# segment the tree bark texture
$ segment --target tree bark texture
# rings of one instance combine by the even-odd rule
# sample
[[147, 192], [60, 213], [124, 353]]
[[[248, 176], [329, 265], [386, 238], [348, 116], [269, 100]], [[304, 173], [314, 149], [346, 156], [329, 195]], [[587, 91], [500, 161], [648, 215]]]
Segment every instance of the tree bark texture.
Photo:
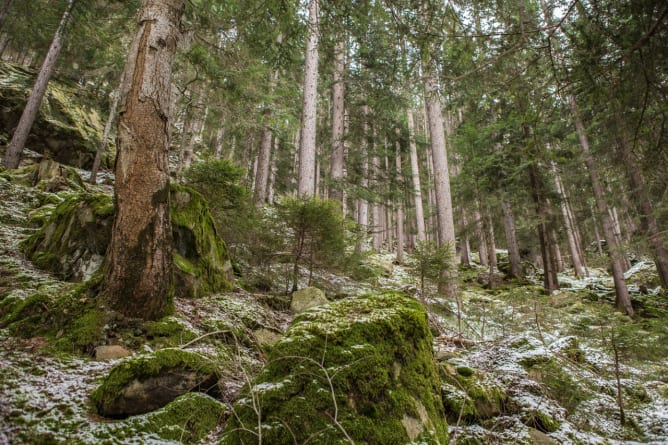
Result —
[[330, 179], [332, 183], [329, 192], [329, 197], [335, 200], [342, 201], [343, 196], [344, 156], [345, 151], [344, 142], [345, 114], [344, 104], [345, 86], [344, 80], [345, 60], [345, 49], [346, 47], [344, 38], [340, 38], [337, 42], [335, 47], [332, 95], [332, 150], [330, 166]]
[[409, 135], [409, 142], [411, 169], [411, 175], [413, 187], [415, 214], [416, 222], [417, 240], [420, 242], [424, 242], [426, 238], [425, 220], [424, 215], [419, 167], [419, 163], [417, 151], [417, 146], [415, 138], [415, 127], [413, 115], [413, 110], [409, 107], [407, 110], [407, 119]]
[[114, 95], [108, 118], [103, 131], [103, 135], [94, 160], [89, 181], [92, 184], [96, 184], [97, 175], [100, 167], [103, 155], [106, 151], [107, 143], [111, 129], [112, 128], [120, 101], [120, 90], [113, 92]]
[[14, 132], [11, 140], [4, 157], [4, 166], [10, 169], [17, 168], [32, 126], [37, 115], [49, 82], [55, 70], [57, 60], [63, 45], [63, 39], [71, 18], [73, 9], [77, 0], [68, 0], [68, 3], [52, 41], [46, 56], [18, 124]]
[[[404, 247], [405, 241], [404, 228], [403, 193], [399, 193], [400, 198], [397, 203], [396, 216], [397, 221], [396, 228], [396, 259], [397, 263], [402, 264], [404, 259]], [[401, 187], [402, 181], [402, 169], [401, 148], [400, 143], [397, 139], [395, 150], [396, 183], [397, 187]]]
[[169, 302], [172, 266], [172, 239], [169, 209], [169, 175], [168, 154], [170, 138], [170, 110], [172, 66], [177, 46], [181, 18], [186, 0], [144, 0], [139, 13], [137, 30], [131, 45], [121, 93], [122, 98], [118, 126], [115, 199], [116, 210], [107, 258], [103, 293], [111, 308], [128, 317], [152, 320], [162, 317]]
[[556, 189], [560, 199], [560, 205], [569, 247], [574, 273], [576, 277], [584, 277], [585, 275], [582, 258], [581, 257], [581, 249], [578, 244], [572, 217], [568, 203], [568, 198], [555, 163], [552, 161], [551, 166], [555, 182]]
[[519, 247], [516, 234], [516, 229], [512, 207], [507, 199], [502, 199], [502, 209], [503, 213], [504, 229], [506, 240], [509, 257], [510, 271], [510, 275], [516, 278], [523, 278], [523, 273], [521, 263], [521, 259], [519, 251]]
[[317, 103], [318, 57], [319, 22], [319, 0], [309, 0], [309, 18], [308, 37], [306, 46], [303, 93], [300, 140], [299, 159], [298, 192], [299, 197], [313, 197], [315, 193], [316, 133], [317, 113], [316, 107]]
[[257, 168], [255, 176], [255, 183], [253, 200], [256, 207], [261, 208], [265, 203], [267, 195], [267, 187], [269, 176], [270, 163], [273, 134], [268, 121], [271, 116], [271, 110], [267, 108], [263, 112], [263, 124], [259, 150], [257, 160]]

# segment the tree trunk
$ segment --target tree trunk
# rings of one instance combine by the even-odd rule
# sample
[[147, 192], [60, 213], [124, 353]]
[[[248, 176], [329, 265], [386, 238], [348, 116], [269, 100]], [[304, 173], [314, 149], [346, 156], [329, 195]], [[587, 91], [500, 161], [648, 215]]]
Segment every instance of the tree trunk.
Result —
[[172, 270], [172, 239], [169, 209], [169, 171], [168, 156], [170, 137], [170, 110], [172, 66], [176, 51], [181, 19], [184, 9], [185, 0], [144, 0], [138, 16], [138, 27], [130, 48], [121, 94], [122, 99], [118, 125], [115, 198], [116, 210], [107, 257], [103, 294], [112, 309], [128, 317], [156, 320], [164, 315], [169, 302]]
[[[362, 105], [362, 132], [360, 144], [360, 162], [362, 163], [361, 182], [361, 186], [365, 193], [368, 188], [368, 177], [369, 173], [368, 156], [368, 104]], [[366, 250], [366, 237], [368, 233], [369, 216], [368, 211], [368, 201], [363, 198], [358, 198], [357, 207], [357, 222], [362, 232], [362, 239], [358, 240], [356, 250], [359, 252]]]
[[89, 181], [92, 184], [96, 184], [96, 180], [103, 156], [106, 151], [107, 143], [110, 133], [120, 101], [120, 90], [114, 92], [114, 96], [107, 121], [103, 131], [103, 135], [94, 160]]
[[478, 241], [478, 246], [479, 260], [481, 265], [486, 267], [489, 265], [488, 258], [489, 260], [488, 249], [487, 251], [488, 245], [486, 239], [482, 217], [478, 207], [478, 203], [476, 199], [475, 205], [475, 209], [473, 213], [475, 230]]
[[221, 112], [221, 116], [218, 129], [216, 135], [214, 149], [214, 160], [220, 160], [222, 157], [223, 141], [225, 133], [225, 125], [226, 121], [224, 112]]
[[344, 101], [345, 89], [344, 77], [345, 63], [345, 52], [346, 46], [344, 37], [341, 37], [335, 45], [333, 83], [332, 90], [332, 144], [333, 150], [331, 155], [330, 170], [330, 176], [331, 184], [329, 192], [330, 199], [342, 201], [343, 197], [344, 153], [344, 137], [345, 115]]
[[315, 191], [316, 133], [317, 113], [316, 109], [317, 101], [318, 55], [319, 23], [318, 13], [319, 0], [309, 0], [309, 20], [308, 37], [306, 46], [304, 76], [299, 157], [298, 193], [299, 197], [314, 197]]
[[494, 271], [497, 267], [496, 247], [493, 224], [491, 212], [488, 206], [487, 206], [485, 214], [486, 214], [486, 222], [485, 226], [486, 232], [487, 249], [489, 261], [490, 271]]
[[463, 232], [460, 239], [460, 264], [466, 266], [470, 266], [471, 262], [471, 255], [469, 235], [468, 226], [468, 220], [465, 209], [462, 206], [460, 220], [461, 218], [461, 227], [463, 228]]
[[[382, 221], [382, 207], [378, 198], [376, 197], [372, 204], [372, 216], [373, 220], [372, 233], [372, 247], [376, 252], [380, 252], [382, 245], [383, 228]], [[372, 180], [374, 192], [379, 194], [380, 183], [379, 179], [380, 173], [380, 160], [376, 154], [377, 150], [376, 143], [376, 135], [374, 131], [374, 150], [373, 148], [374, 155], [371, 159], [372, 172], [371, 172], [373, 180]]]
[[580, 278], [585, 276], [581, 254], [581, 249], [578, 245], [572, 218], [568, 204], [568, 200], [565, 189], [562, 182], [555, 163], [552, 160], [551, 167], [555, 182], [557, 192], [560, 198], [560, 206], [565, 228], [575, 276]]
[[623, 254], [616, 239], [613, 226], [604, 194], [602, 185], [600, 181], [597, 167], [589, 148], [589, 141], [582, 121], [578, 112], [575, 96], [569, 92], [568, 101], [575, 124], [581, 147], [584, 157], [584, 161], [589, 173], [595, 198], [596, 207], [602, 220], [603, 230], [607, 246], [607, 252], [610, 257], [614, 284], [616, 293], [616, 302], [617, 306], [623, 309], [630, 317], [634, 314], [628, 290], [623, 274]]
[[18, 124], [14, 132], [11, 140], [4, 157], [4, 166], [10, 169], [16, 169], [19, 165], [20, 159], [31, 129], [38, 112], [49, 82], [54, 72], [57, 60], [63, 45], [63, 39], [72, 15], [72, 12], [77, 0], [68, 0], [68, 3], [36, 80]]
[[[259, 151], [257, 158], [257, 168], [255, 172], [254, 191], [254, 195], [253, 200], [256, 208], [262, 208], [267, 198], [267, 191], [270, 172], [270, 167], [271, 151], [273, 139], [273, 133], [269, 123], [272, 113], [271, 108], [267, 107], [263, 111], [263, 124]], [[278, 78], [278, 72], [277, 70], [272, 73], [269, 85], [270, 94], [273, 94]], [[279, 45], [282, 41], [282, 37], [280, 36], [276, 39]]]
[[184, 128], [181, 157], [180, 164], [178, 170], [180, 176], [191, 166], [194, 153], [194, 148], [203, 114], [199, 115], [204, 102], [204, 95], [205, 89], [203, 84], [199, 89], [197, 101], [195, 107], [191, 112], [192, 116], [188, 122], [187, 130]]
[[448, 164], [442, 115], [437, 82], [434, 72], [428, 62], [423, 65], [425, 96], [425, 102], [429, 123], [429, 130], [434, 168], [434, 189], [436, 197], [436, 211], [438, 227], [438, 235], [439, 245], [448, 248], [451, 254], [447, 268], [441, 272], [441, 279], [439, 283], [439, 290], [452, 298], [457, 292], [456, 278], [457, 274], [456, 263], [456, 243]]
[[268, 184], [268, 188], [267, 201], [269, 205], [274, 205], [275, 187], [275, 181], [276, 177], [277, 165], [278, 151], [280, 146], [278, 137], [274, 137], [274, 146], [273, 155], [271, 159], [269, 180]]
[[13, 1], [14, 0], [5, 0], [3, 5], [0, 9], [0, 29], [1, 31], [3, 27]]
[[502, 201], [502, 205], [504, 225], [504, 230], [508, 249], [510, 269], [510, 275], [516, 278], [522, 278], [523, 274], [518, 244], [516, 234], [516, 230], [512, 208], [508, 200], [504, 198]]
[[[396, 259], [397, 263], [402, 264], [404, 259], [404, 225], [403, 202], [403, 193], [398, 193], [399, 197], [397, 203], [396, 218], [397, 222], [396, 235]], [[402, 171], [401, 148], [399, 140], [397, 140], [395, 148], [396, 185], [398, 188], [401, 187], [402, 181]]]
[[415, 138], [415, 132], [413, 114], [413, 110], [409, 107], [407, 110], [407, 117], [409, 136], [409, 142], [411, 169], [411, 173], [413, 188], [416, 226], [417, 234], [416, 234], [418, 242], [424, 242], [426, 238], [425, 222], [422, 198], [421, 185], [419, 169], [419, 163]]

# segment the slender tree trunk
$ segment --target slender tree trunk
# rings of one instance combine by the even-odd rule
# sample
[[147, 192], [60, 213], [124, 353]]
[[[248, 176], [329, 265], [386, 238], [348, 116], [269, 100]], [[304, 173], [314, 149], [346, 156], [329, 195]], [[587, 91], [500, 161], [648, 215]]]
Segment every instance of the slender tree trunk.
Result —
[[[380, 252], [382, 245], [382, 207], [377, 197], [372, 204], [372, 216], [373, 220], [372, 233], [373, 234], [372, 241], [372, 247], [376, 252]], [[379, 176], [380, 174], [380, 160], [376, 154], [377, 148], [375, 145], [377, 136], [374, 131], [374, 146], [373, 150], [374, 154], [371, 159], [372, 172], [371, 170], [372, 177], [372, 181], [374, 192], [378, 193], [380, 186]]]
[[309, 20], [308, 37], [306, 46], [303, 93], [299, 157], [298, 193], [299, 197], [313, 197], [315, 192], [316, 145], [317, 101], [318, 61], [319, 19], [319, 0], [309, 0]]
[[494, 271], [497, 267], [496, 248], [495, 238], [494, 233], [493, 223], [489, 207], [487, 207], [485, 212], [486, 216], [486, 222], [485, 226], [486, 232], [487, 249], [489, 261], [490, 271]]
[[504, 228], [508, 251], [510, 267], [510, 275], [516, 278], [522, 278], [523, 275], [519, 250], [516, 234], [516, 230], [512, 208], [508, 200], [504, 198], [502, 201], [502, 208], [503, 212]]
[[[403, 193], [399, 193], [399, 198], [396, 203], [397, 207], [396, 213], [397, 227], [396, 237], [397, 241], [396, 246], [396, 259], [397, 263], [402, 264], [404, 259], [404, 246], [405, 242], [404, 237], [404, 225], [403, 202]], [[397, 140], [395, 148], [396, 185], [398, 188], [401, 187], [402, 181], [402, 171], [401, 148], [399, 140]]]
[[475, 205], [475, 209], [473, 213], [475, 230], [478, 241], [478, 246], [479, 260], [481, 265], [486, 267], [490, 265], [489, 264], [488, 245], [486, 239], [486, 234], [484, 228], [482, 217], [478, 207], [478, 202], [476, 199]]
[[257, 167], [254, 184], [255, 184], [253, 201], [257, 208], [262, 208], [265, 204], [267, 193], [267, 185], [269, 177], [269, 171], [273, 133], [267, 121], [271, 117], [271, 112], [268, 108], [263, 113], [263, 118], [265, 122], [263, 125], [259, 150], [257, 158]]
[[438, 237], [440, 246], [447, 246], [451, 254], [448, 267], [441, 272], [441, 278], [439, 285], [440, 291], [451, 297], [456, 295], [458, 287], [456, 281], [457, 272], [456, 265], [456, 242], [447, 155], [442, 115], [437, 82], [434, 72], [428, 62], [423, 65], [426, 110], [428, 115], [429, 129], [434, 167], [434, 189], [436, 196], [436, 211], [438, 226]]
[[551, 243], [549, 223], [551, 219], [549, 211], [546, 207], [547, 203], [544, 193], [544, 187], [541, 179], [539, 176], [536, 165], [532, 164], [529, 167], [529, 175], [531, 187], [531, 192], [535, 207], [536, 215], [538, 219], [538, 228], [539, 238], [544, 274], [544, 288], [546, 292], [550, 293], [559, 289], [557, 274], [556, 256], [553, 248], [555, 244]]
[[114, 92], [114, 95], [108, 118], [103, 131], [103, 135], [95, 157], [93, 164], [89, 181], [92, 184], [96, 184], [96, 180], [103, 156], [106, 151], [107, 143], [109, 136], [120, 101], [120, 89]]
[[224, 112], [221, 112], [221, 116], [218, 129], [216, 135], [214, 146], [214, 159], [219, 161], [222, 157], [223, 143], [225, 132], [225, 127], [226, 121]]
[[556, 231], [553, 226], [550, 231], [550, 242], [553, 247], [554, 254], [556, 267], [557, 272], [561, 273], [564, 269], [564, 265], [563, 260], [560, 249], [559, 240]]
[[14, 132], [3, 161], [6, 168], [13, 169], [17, 168], [32, 126], [37, 115], [49, 82], [55, 70], [57, 60], [63, 45], [63, 39], [71, 18], [73, 9], [77, 0], [68, 0], [68, 3], [36, 80], [18, 124]]
[[[366, 191], [368, 187], [369, 164], [368, 157], [368, 105], [364, 104], [362, 108], [363, 121], [362, 126], [362, 133], [360, 145], [360, 156], [362, 167], [361, 187]], [[358, 241], [356, 248], [357, 251], [362, 251], [366, 250], [366, 237], [368, 233], [369, 216], [368, 211], [368, 201], [363, 198], [358, 198], [357, 209], [357, 222], [361, 229], [364, 237]]]
[[275, 187], [275, 181], [276, 177], [277, 165], [278, 152], [280, 145], [278, 137], [274, 137], [274, 146], [273, 155], [271, 160], [270, 173], [268, 187], [268, 192], [267, 201], [269, 205], [274, 205]]
[[560, 206], [565, 228], [574, 271], [576, 277], [582, 277], [585, 275], [583, 266], [583, 262], [580, 254], [581, 250], [578, 246], [577, 240], [572, 222], [573, 222], [568, 205], [568, 200], [565, 189], [562, 182], [555, 163], [551, 161], [551, 167], [556, 186], [557, 192], [560, 198]]
[[330, 179], [332, 183], [329, 192], [330, 198], [335, 200], [342, 201], [343, 197], [344, 151], [344, 146], [345, 110], [344, 105], [345, 85], [344, 81], [345, 59], [345, 52], [346, 48], [345, 39], [345, 35], [337, 41], [334, 52], [334, 68], [332, 92], [332, 143], [333, 150], [331, 155], [330, 170]]
[[590, 208], [590, 212], [592, 216], [592, 223], [594, 232], [596, 239], [597, 252], [601, 256], [605, 255], [602, 245], [602, 241], [599, 230], [598, 229], [598, 224], [595, 210], [594, 209], [593, 204]]
[[617, 241], [605, 198], [597, 167], [589, 148], [589, 141], [582, 121], [578, 111], [575, 96], [569, 92], [568, 100], [575, 124], [581, 147], [584, 157], [584, 161], [589, 173], [595, 198], [595, 201], [598, 212], [602, 219], [603, 230], [607, 246], [607, 251], [611, 261], [613, 280], [615, 286], [617, 306], [625, 310], [628, 316], [632, 316], [634, 312], [623, 273], [623, 254]]
[[413, 110], [409, 107], [407, 110], [407, 117], [409, 136], [409, 144], [411, 168], [411, 176], [413, 187], [416, 226], [417, 234], [416, 234], [418, 242], [424, 242], [426, 238], [425, 222], [422, 198], [421, 185], [419, 169], [419, 164], [417, 150], [417, 145], [415, 139], [415, 132], [413, 114]]
[[471, 255], [469, 235], [468, 226], [468, 218], [465, 210], [462, 206], [460, 220], [461, 218], [461, 227], [463, 228], [463, 232], [460, 238], [460, 265], [470, 266], [471, 262]]
[[203, 114], [199, 115], [204, 102], [205, 87], [203, 85], [199, 88], [197, 102], [192, 112], [187, 131], [183, 134], [181, 158], [178, 170], [180, 176], [191, 166], [194, 154], [194, 148], [197, 138]]
[[126, 316], [153, 320], [164, 316], [169, 301], [172, 269], [172, 239], [169, 209], [169, 171], [168, 156], [170, 137], [170, 112], [172, 65], [175, 55], [185, 0], [144, 0], [138, 16], [138, 27], [130, 48], [121, 94], [122, 99], [118, 126], [115, 199], [116, 211], [108, 250], [103, 293], [111, 308]]

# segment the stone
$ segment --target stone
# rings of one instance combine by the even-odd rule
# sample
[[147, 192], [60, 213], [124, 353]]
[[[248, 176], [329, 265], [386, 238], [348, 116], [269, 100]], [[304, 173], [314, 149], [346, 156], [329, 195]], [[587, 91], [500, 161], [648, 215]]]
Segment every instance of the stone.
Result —
[[264, 328], [261, 328], [254, 331], [253, 334], [257, 343], [261, 346], [266, 345], [273, 345], [277, 343], [283, 336], [283, 335], [275, 331]]
[[329, 303], [324, 293], [320, 289], [313, 287], [306, 287], [293, 293], [290, 306], [291, 310], [296, 313], [300, 313], [310, 308], [324, 305]]
[[559, 443], [558, 441], [550, 437], [546, 434], [538, 430], [533, 428], [528, 428], [528, 432], [532, 445], [558, 445]]
[[102, 361], [116, 359], [126, 357], [132, 355], [132, 352], [125, 348], [119, 345], [102, 345], [95, 348], [94, 352], [95, 356], [95, 360]]
[[91, 401], [100, 415], [112, 418], [123, 418], [133, 415], [145, 413], [161, 408], [179, 396], [191, 392], [201, 392], [215, 396], [221, 394], [217, 383], [221, 375], [220, 371], [210, 360], [199, 354], [178, 349], [166, 348], [149, 355], [136, 356], [125, 360], [114, 366], [98, 388], [91, 395]]
[[314, 443], [357, 443], [371, 445], [418, 443], [432, 445], [448, 443], [448, 429], [440, 391], [440, 382], [432, 350], [432, 338], [425, 309], [418, 301], [397, 292], [342, 299], [298, 314], [284, 338], [267, 351], [267, 364], [255, 379], [247, 385], [233, 409], [234, 413], [226, 425], [221, 444], [256, 443], [257, 437], [258, 414], [262, 417], [262, 442], [274, 445], [289, 445], [310, 441]]

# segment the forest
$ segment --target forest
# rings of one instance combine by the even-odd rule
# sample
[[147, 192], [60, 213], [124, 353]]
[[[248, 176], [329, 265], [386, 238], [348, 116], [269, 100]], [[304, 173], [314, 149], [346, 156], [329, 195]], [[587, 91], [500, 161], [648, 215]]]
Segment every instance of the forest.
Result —
[[127, 444], [306, 445], [667, 444], [668, 435], [668, 3], [657, 0], [228, 0], [0, 0], [0, 445]]

